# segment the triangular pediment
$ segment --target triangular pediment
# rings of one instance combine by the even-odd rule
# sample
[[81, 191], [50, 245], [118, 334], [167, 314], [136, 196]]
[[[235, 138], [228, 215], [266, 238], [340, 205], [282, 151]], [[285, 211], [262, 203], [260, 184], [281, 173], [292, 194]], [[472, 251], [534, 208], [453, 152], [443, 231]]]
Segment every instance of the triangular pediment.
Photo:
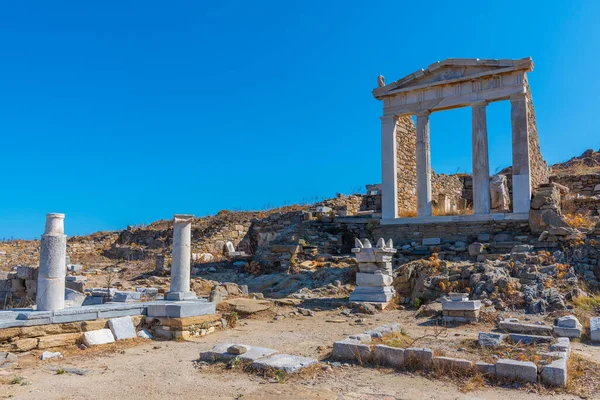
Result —
[[532, 71], [533, 67], [533, 62], [530, 57], [526, 58], [514, 60], [510, 59], [499, 60], [493, 59], [462, 59], [452, 58], [432, 64], [426, 69], [419, 70], [385, 86], [374, 89], [373, 94], [377, 99], [387, 96], [392, 95], [396, 93], [419, 89], [466, 80], [480, 79], [489, 76], [512, 72], [518, 70]]

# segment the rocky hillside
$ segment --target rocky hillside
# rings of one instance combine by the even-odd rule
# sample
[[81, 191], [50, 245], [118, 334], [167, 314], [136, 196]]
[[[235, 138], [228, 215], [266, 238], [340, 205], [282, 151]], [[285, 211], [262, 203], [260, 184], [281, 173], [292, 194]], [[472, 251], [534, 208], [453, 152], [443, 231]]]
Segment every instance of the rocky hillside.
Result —
[[571, 158], [570, 160], [552, 165], [551, 169], [552, 175], [578, 175], [591, 174], [600, 172], [600, 150], [596, 151], [592, 149], [588, 149], [580, 156]]

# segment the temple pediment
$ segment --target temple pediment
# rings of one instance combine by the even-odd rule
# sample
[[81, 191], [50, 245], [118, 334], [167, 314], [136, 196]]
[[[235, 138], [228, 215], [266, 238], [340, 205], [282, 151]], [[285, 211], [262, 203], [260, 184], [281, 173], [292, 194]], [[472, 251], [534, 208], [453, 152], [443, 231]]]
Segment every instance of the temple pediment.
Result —
[[387, 96], [393, 96], [397, 94], [414, 90], [419, 90], [441, 85], [446, 85], [453, 84], [465, 81], [483, 79], [498, 75], [507, 74], [517, 71], [521, 71], [528, 72], [533, 70], [533, 62], [531, 57], [515, 60], [509, 59], [478, 59], [452, 58], [431, 64], [428, 68], [419, 70], [385, 86], [374, 89], [373, 94], [375, 98], [381, 99]]

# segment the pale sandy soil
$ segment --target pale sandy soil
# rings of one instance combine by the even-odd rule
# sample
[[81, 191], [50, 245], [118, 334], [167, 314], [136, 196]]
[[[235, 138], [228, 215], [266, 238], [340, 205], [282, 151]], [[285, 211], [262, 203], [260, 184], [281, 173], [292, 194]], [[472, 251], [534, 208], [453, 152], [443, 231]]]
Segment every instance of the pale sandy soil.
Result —
[[[5, 383], [0, 385], [0, 398], [35, 399], [205, 399], [411, 399], [537, 399], [548, 398], [548, 394], [542, 395], [529, 393], [524, 389], [514, 389], [491, 387], [463, 394], [453, 382], [430, 379], [417, 375], [356, 366], [339, 368], [281, 383], [249, 373], [215, 367], [194, 368], [194, 360], [198, 360], [199, 352], [210, 349], [216, 343], [233, 342], [274, 348], [282, 352], [313, 357], [322, 357], [325, 352], [320, 346], [331, 346], [334, 340], [389, 322], [400, 322], [413, 338], [433, 330], [429, 327], [418, 326], [421, 320], [415, 320], [411, 311], [392, 311], [367, 317], [364, 326], [352, 326], [357, 317], [344, 318], [339, 316], [339, 312], [318, 312], [315, 317], [293, 317], [277, 321], [266, 319], [247, 319], [234, 329], [220, 332], [189, 342], [160, 342], [150, 341], [138, 344], [123, 344], [124, 349], [106, 353], [98, 349], [82, 351], [78, 350], [65, 351], [65, 360], [39, 362], [33, 354], [21, 358], [23, 368], [14, 373], [25, 378], [29, 385], [12, 385], [7, 383], [12, 377], [0, 376]], [[481, 325], [450, 329], [448, 337], [435, 340], [432, 346], [444, 349], [456, 348], [462, 339], [474, 339], [479, 331], [487, 328]], [[576, 344], [575, 347], [600, 362], [600, 348]], [[67, 373], [58, 375], [51, 367], [86, 369], [90, 372], [83, 376]], [[578, 397], [560, 394], [551, 397], [558, 399], [573, 399]], [[325, 322], [329, 320], [346, 320], [344, 323]], [[450, 347], [450, 340], [458, 343]]]

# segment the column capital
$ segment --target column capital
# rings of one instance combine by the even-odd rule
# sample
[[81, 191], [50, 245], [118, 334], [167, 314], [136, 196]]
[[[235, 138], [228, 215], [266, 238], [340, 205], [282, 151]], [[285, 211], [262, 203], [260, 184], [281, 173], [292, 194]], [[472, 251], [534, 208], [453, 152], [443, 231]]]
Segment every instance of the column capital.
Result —
[[430, 110], [423, 110], [415, 113], [416, 116], [421, 117], [427, 117], [433, 112]]
[[486, 107], [489, 103], [489, 101], [487, 100], [478, 100], [480, 101], [476, 101], [472, 103], [471, 102], [471, 107]]
[[510, 103], [517, 102], [526, 101], [527, 99], [526, 93], [517, 93], [519, 94], [514, 94], [509, 97], [509, 100], [512, 102]]
[[397, 121], [399, 117], [398, 115], [384, 115], [380, 117], [380, 120], [383, 122]]

